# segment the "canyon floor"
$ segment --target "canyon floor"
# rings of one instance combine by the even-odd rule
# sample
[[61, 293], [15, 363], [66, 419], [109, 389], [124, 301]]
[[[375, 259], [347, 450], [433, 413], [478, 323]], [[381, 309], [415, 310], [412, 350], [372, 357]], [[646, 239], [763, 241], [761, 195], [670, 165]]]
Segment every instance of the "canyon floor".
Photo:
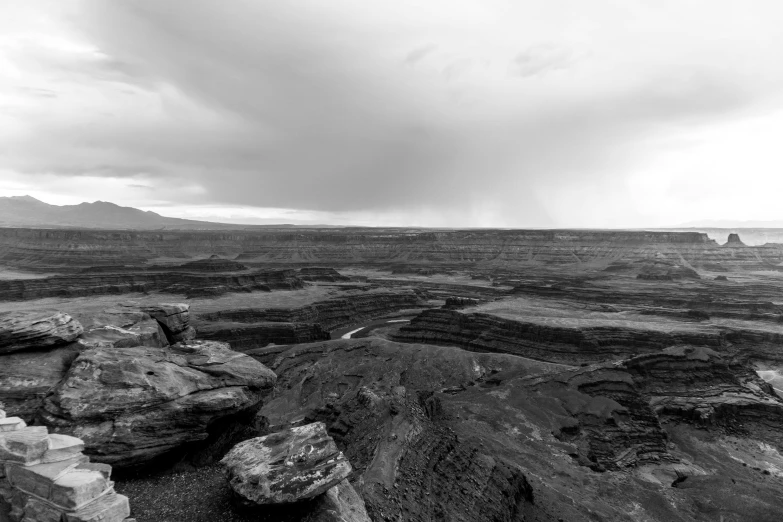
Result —
[[218, 461], [238, 441], [320, 421], [353, 467], [349, 480], [373, 521], [773, 521], [783, 510], [783, 259], [780, 245], [745, 246], [736, 238], [721, 246], [694, 232], [553, 233], [384, 231], [320, 231], [252, 236], [189, 232], [173, 239], [153, 234], [8, 230], [0, 234], [0, 400], [7, 414], [85, 439], [85, 455], [113, 466], [117, 492], [129, 497], [132, 515], [139, 521], [333, 520], [307, 503], [251, 510], [237, 507]]

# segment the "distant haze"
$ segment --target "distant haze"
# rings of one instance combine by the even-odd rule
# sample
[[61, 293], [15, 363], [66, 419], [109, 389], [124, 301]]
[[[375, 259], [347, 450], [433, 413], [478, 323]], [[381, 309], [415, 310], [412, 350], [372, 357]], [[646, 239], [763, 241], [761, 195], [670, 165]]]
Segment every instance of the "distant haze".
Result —
[[29, 0], [0, 3], [0, 196], [30, 196], [60, 205], [102, 200], [180, 218], [223, 222], [474, 227], [567, 227], [636, 228], [719, 224], [726, 228], [754, 222], [783, 223], [783, 146], [783, 4], [776, 0], [676, 0], [642, 1], [372, 0], [195, 0], [181, 1]]

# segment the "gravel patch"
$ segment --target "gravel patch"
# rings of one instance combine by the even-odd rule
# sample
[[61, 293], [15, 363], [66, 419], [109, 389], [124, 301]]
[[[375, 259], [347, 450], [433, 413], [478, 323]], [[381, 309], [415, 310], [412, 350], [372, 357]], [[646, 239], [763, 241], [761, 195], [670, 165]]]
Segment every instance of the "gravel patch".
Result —
[[233, 500], [233, 493], [229, 487], [222, 469], [218, 464], [193, 470], [156, 476], [127, 477], [116, 479], [115, 489], [119, 493], [129, 497], [133, 517], [139, 522], [268, 522], [304, 522], [312, 511], [311, 503], [307, 502], [275, 507], [259, 507], [251, 510], [235, 507]]

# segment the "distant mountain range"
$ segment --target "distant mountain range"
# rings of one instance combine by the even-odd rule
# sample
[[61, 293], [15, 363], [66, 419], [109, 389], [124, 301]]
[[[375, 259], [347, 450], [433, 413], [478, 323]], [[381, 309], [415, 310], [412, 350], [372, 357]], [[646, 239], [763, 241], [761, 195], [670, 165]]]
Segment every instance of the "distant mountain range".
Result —
[[[124, 207], [108, 202], [98, 201], [91, 203], [86, 202], [75, 205], [51, 205], [30, 196], [0, 197], [0, 227], [68, 228], [121, 229], [146, 230], [165, 229], [196, 230], [219, 230], [273, 228], [293, 228], [299, 226], [288, 224], [264, 225], [248, 225], [219, 223], [166, 217], [151, 211], [144, 211], [131, 207]], [[298, 228], [333, 228], [327, 225], [307, 225]]]

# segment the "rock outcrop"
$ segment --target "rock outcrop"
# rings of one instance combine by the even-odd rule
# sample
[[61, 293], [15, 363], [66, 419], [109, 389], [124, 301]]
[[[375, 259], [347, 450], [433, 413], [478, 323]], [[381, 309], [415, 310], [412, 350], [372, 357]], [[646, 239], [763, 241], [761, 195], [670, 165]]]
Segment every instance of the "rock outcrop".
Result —
[[244, 499], [259, 505], [292, 503], [310, 499], [324, 493], [344, 480], [351, 472], [351, 465], [326, 432], [324, 424], [315, 423], [292, 428], [265, 436], [243, 441], [232, 449], [221, 462], [226, 469], [230, 487]]
[[78, 338], [78, 345], [87, 348], [147, 346], [156, 347], [164, 347], [170, 344], [166, 334], [161, 323], [150, 317], [147, 313], [136, 310], [123, 309], [124, 307], [106, 310], [100, 314], [100, 318], [93, 318], [93, 326], [88, 326], [85, 332]]
[[771, 386], [762, 380], [750, 366], [705, 347], [675, 346], [654, 354], [643, 355], [630, 359], [617, 366], [633, 376], [636, 386], [648, 397], [651, 406], [659, 416], [669, 416], [695, 423], [700, 426], [723, 428], [730, 433], [749, 434], [783, 450], [783, 402], [774, 392]]
[[180, 342], [185, 342], [194, 339], [196, 335], [196, 331], [190, 324], [190, 318], [189, 305], [182, 303], [165, 303], [153, 306], [148, 306], [142, 307], [143, 311], [147, 313], [159, 323], [165, 334], [168, 341], [172, 344]]
[[0, 356], [0, 402], [5, 404], [5, 408], [9, 415], [22, 417], [26, 422], [32, 422], [43, 403], [44, 398], [65, 376], [74, 361], [84, 347], [78, 343], [71, 343], [64, 346], [46, 350], [30, 350]]
[[0, 355], [24, 350], [48, 348], [67, 344], [75, 340], [83, 331], [81, 324], [70, 316], [60, 312], [26, 312], [8, 312], [0, 313]]
[[[0, 355], [0, 401], [5, 403], [8, 412], [32, 422], [44, 398], [64, 377], [76, 357], [87, 349], [107, 349], [143, 346], [161, 348], [179, 340], [193, 335], [194, 331], [189, 325], [188, 305], [180, 304], [145, 306], [126, 303], [83, 317], [84, 327], [77, 321], [62, 313], [53, 314], [57, 318], [68, 318], [60, 330], [48, 331], [41, 326], [51, 326], [48, 314], [20, 313], [14, 317], [31, 317], [29, 329], [18, 328], [11, 333], [25, 332], [29, 347], [23, 350]], [[45, 319], [36, 323], [34, 318], [41, 316]], [[66, 344], [59, 344], [69, 339], [73, 341]], [[151, 318], [150, 313], [154, 314], [159, 320]], [[82, 332], [77, 338], [75, 332]], [[16, 335], [17, 343], [21, 337]]]
[[[760, 444], [772, 456], [780, 445], [771, 434], [780, 432], [774, 398], [744, 365], [706, 348], [673, 348], [620, 361], [577, 368], [541, 363], [503, 354], [467, 352], [456, 348], [394, 343], [370, 338], [341, 340], [288, 347], [268, 347], [248, 352], [273, 368], [278, 375], [278, 393], [259, 411], [275, 428], [320, 420], [350, 461], [359, 480], [352, 479], [373, 520], [548, 520], [625, 520], [636, 505], [654, 506], [643, 511], [650, 520], [708, 520], [713, 513], [740, 513], [730, 492], [736, 489], [756, 496], [746, 506], [757, 520], [773, 520], [778, 501], [772, 500], [778, 479], [756, 484], [765, 492], [761, 493], [739, 479], [753, 481], [753, 471], [727, 455], [737, 456], [734, 439], [722, 442], [722, 437], [741, 437], [757, 450]], [[712, 486], [695, 486], [671, 496], [671, 484], [679, 477], [698, 477], [712, 476]], [[699, 411], [707, 403], [715, 413], [700, 418]], [[726, 472], [737, 481], [714, 484]]]
[[576, 370], [534, 379], [526, 387], [527, 393], [550, 397], [558, 401], [569, 417], [560, 418], [560, 423], [556, 436], [561, 440], [575, 444], [576, 450], [573, 455], [579, 462], [597, 471], [614, 470], [637, 466], [646, 462], [675, 461], [667, 451], [667, 437], [647, 399], [635, 384], [629, 373], [612, 368], [596, 367]]
[[121, 522], [130, 515], [128, 499], [114, 491], [110, 466], [90, 463], [89, 458], [82, 454], [84, 443], [79, 439], [65, 435], [49, 434], [45, 427], [34, 426], [28, 427], [20, 418], [5, 418], [4, 412], [0, 409], [0, 514], [4, 503], [10, 508], [8, 516], [12, 522]]
[[247, 356], [230, 350], [223, 342], [195, 341], [190, 343], [180, 343], [167, 348], [137, 347], [85, 350], [74, 361], [64, 378], [46, 398], [40, 416], [42, 422], [59, 432], [84, 438], [87, 453], [99, 461], [122, 467], [139, 466], [176, 450], [182, 452], [188, 450], [188, 444], [208, 441], [212, 427], [238, 414], [258, 407], [262, 398], [274, 385], [275, 375], [268, 369]]
[[[273, 429], [297, 422], [323, 421], [361, 479], [358, 488], [371, 519], [447, 520], [464, 521], [513, 520], [533, 499], [532, 487], [521, 470], [502, 455], [474, 441], [461, 439], [451, 425], [452, 416], [440, 407], [439, 397], [425, 390], [439, 389], [460, 390], [469, 383], [483, 382], [502, 368], [525, 374], [530, 363], [508, 355], [471, 353], [451, 348], [398, 344], [376, 339], [363, 339], [257, 349], [249, 353], [275, 368], [280, 377], [279, 393], [262, 408], [261, 414], [268, 418]], [[531, 363], [538, 368], [547, 368], [546, 364]]]

